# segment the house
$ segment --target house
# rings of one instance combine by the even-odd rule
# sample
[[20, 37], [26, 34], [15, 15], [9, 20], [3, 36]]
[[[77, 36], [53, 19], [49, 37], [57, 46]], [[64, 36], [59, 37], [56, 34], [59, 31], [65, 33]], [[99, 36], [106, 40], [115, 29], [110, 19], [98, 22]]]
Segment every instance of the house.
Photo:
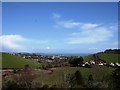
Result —
[[95, 65], [95, 61], [91, 60], [90, 63], [90, 64]]
[[38, 59], [31, 59], [38, 62], [40, 60]]
[[111, 62], [110, 65], [111, 66], [113, 66], [114, 68], [115, 64]]
[[25, 60], [25, 55], [23, 57]]
[[105, 65], [102, 63], [97, 64], [100, 66], [101, 66]]
[[85, 67], [85, 64], [82, 64], [82, 67]]
[[116, 64], [115, 62], [116, 66], [120, 67], [120, 63], [116, 62]]
[[90, 63], [86, 61], [84, 64], [86, 65], [86, 64], [90, 65]]

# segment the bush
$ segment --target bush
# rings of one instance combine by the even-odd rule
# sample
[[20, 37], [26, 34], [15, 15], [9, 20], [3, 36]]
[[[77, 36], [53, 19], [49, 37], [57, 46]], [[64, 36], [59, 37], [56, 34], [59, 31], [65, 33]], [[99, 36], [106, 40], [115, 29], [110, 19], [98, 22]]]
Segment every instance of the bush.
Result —
[[31, 86], [32, 90], [33, 88], [38, 89], [42, 88], [43, 84], [39, 81], [35, 82], [37, 81], [33, 81]]
[[85, 67], [90, 68], [92, 68], [92, 66], [87, 64], [86, 63]]
[[51, 86], [50, 90], [56, 90], [57, 86], [56, 84], [55, 84]]
[[75, 72], [76, 84], [81, 85], [83, 85], [83, 78], [80, 72], [81, 71], [76, 70], [78, 71]]
[[119, 90], [120, 88], [120, 68], [118, 68], [114, 70], [112, 75], [112, 79], [110, 83], [109, 88], [116, 90]]
[[49, 88], [49, 87], [46, 83], [42, 88], [42, 90], [45, 90]]
[[17, 84], [15, 80], [8, 80], [4, 81], [2, 88], [2, 90], [14, 90], [18, 88], [20, 88], [18, 84]]

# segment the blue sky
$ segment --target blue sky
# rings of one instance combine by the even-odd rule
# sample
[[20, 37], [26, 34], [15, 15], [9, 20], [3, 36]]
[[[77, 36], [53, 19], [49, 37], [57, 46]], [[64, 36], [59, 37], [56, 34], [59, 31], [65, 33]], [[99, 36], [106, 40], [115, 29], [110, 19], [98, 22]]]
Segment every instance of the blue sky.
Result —
[[102, 51], [106, 49], [107, 48], [117, 48], [118, 46], [118, 31], [117, 27], [118, 19], [118, 8], [118, 4], [115, 2], [109, 3], [111, 2], [97, 3], [93, 2], [89, 3], [85, 2], [85, 3], [81, 2], [79, 3], [61, 2], [56, 3], [52, 2], [48, 2], [44, 3], [43, 2], [35, 3], [22, 3], [18, 2], [20, 3], [3, 3], [2, 6], [2, 14], [3, 20], [2, 24], [3, 28], [2, 35], [0, 38], [2, 38], [3, 50], [4, 51], [8, 51], [37, 52], [56, 53], [54, 52], [61, 53], [86, 53]]

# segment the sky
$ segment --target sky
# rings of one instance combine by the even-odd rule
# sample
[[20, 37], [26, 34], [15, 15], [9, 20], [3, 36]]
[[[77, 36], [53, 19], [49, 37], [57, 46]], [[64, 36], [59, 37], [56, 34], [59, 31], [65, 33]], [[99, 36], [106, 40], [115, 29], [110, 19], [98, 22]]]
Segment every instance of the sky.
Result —
[[112, 49], [114, 48], [118, 48], [118, 3], [116, 2], [84, 2], [55, 2], [41, 2], [37, 3], [33, 2], [15, 2], [6, 2], [2, 3], [2, 34], [0, 37], [1, 40], [2, 38], [2, 43], [1, 41], [3, 51], [20, 52], [29, 52], [50, 53], [92, 53], [96, 52], [103, 51], [110, 48]]

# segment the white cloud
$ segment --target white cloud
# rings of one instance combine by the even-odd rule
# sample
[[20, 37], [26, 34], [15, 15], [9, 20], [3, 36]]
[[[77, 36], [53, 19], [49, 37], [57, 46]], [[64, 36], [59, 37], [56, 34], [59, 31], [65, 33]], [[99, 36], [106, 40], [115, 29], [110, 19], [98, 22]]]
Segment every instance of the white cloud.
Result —
[[67, 43], [70, 44], [91, 44], [92, 42], [92, 44], [101, 42], [106, 41], [108, 41], [113, 35], [112, 29], [111, 31], [109, 28], [105, 27], [100, 27], [98, 28], [97, 28], [89, 30], [83, 30], [79, 32], [73, 33], [71, 35], [67, 40]]
[[21, 45], [18, 44], [18, 42], [21, 42], [25, 40], [22, 36], [18, 35], [3, 35], [1, 36], [0, 37], [0, 41], [1, 39], [0, 45], [13, 49], [17, 48], [21, 48]]
[[0, 36], [0, 46], [7, 48], [7, 49], [11, 49], [12, 51], [12, 49], [17, 50], [24, 50], [22, 51], [29, 49], [30, 47], [31, 49], [33, 45], [34, 46], [38, 45], [38, 46], [42, 44], [44, 44], [48, 42], [47, 40], [39, 40], [29, 39], [24, 37], [20, 35], [4, 35]]
[[55, 24], [57, 25], [55, 26], [62, 27], [70, 29], [71, 27], [71, 29], [74, 28], [80, 28], [81, 24], [82, 23], [76, 22], [74, 22], [70, 20], [71, 21], [59, 21]]
[[111, 24], [113, 25], [107, 25], [95, 23], [87, 22], [85, 23], [72, 20], [63, 20], [62, 18], [58, 18], [60, 19], [56, 21], [55, 26], [57, 27], [61, 27], [67, 29], [72, 29], [77, 31], [75, 33], [75, 31], [72, 33], [70, 35], [67, 39], [66, 42], [69, 44], [93, 44], [101, 42], [109, 41], [115, 32], [116, 30], [117, 32], [117, 27], [116, 29], [117, 25], [115, 24], [116, 25]]
[[87, 30], [95, 28], [99, 26], [99, 24], [87, 23], [76, 22], [71, 20], [67, 21], [59, 21], [55, 24], [57, 25], [55, 26], [62, 27], [70, 29], [83, 29]]
[[81, 29], [88, 29], [97, 28], [95, 27], [99, 26], [99, 24], [87, 23], [81, 25]]
[[63, 20], [61, 19], [61, 15], [59, 14], [54, 13], [53, 16], [56, 22], [57, 23], [53, 26], [57, 27], [61, 27], [71, 29], [92, 29], [97, 27], [98, 25], [99, 27], [99, 24], [89, 23], [75, 22], [77, 21], [71, 20]]

